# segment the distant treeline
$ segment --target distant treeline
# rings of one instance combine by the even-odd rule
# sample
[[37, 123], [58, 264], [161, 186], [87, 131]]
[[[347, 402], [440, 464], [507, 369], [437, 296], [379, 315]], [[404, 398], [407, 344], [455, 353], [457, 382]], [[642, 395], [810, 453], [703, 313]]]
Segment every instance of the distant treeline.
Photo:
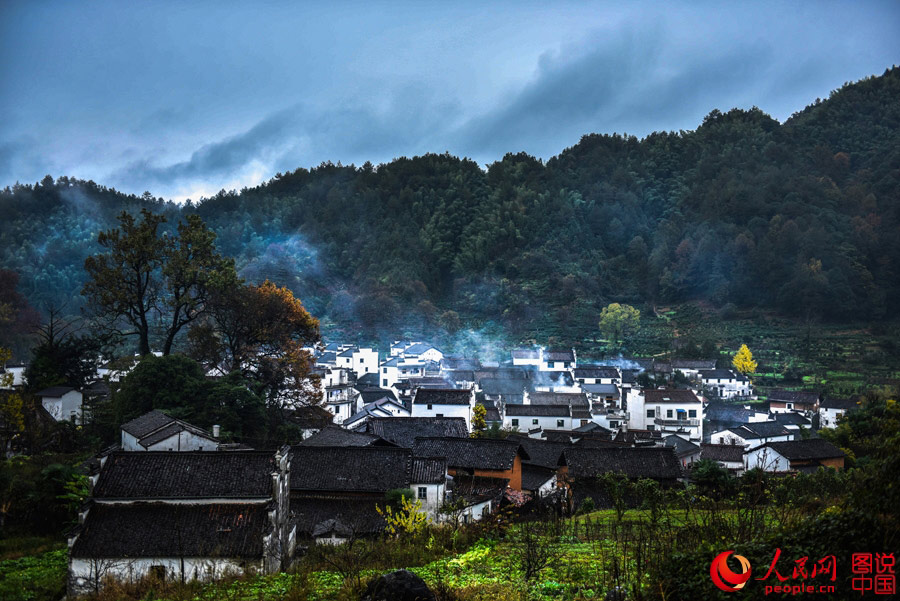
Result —
[[219, 250], [236, 258], [243, 277], [254, 282], [267, 278], [291, 288], [323, 323], [368, 335], [494, 321], [513, 334], [544, 328], [563, 333], [595, 327], [600, 310], [611, 300], [650, 305], [705, 299], [717, 307], [759, 308], [816, 320], [876, 320], [895, 315], [900, 296], [900, 67], [849, 85], [780, 123], [758, 109], [711, 112], [694, 132], [654, 133], [644, 139], [594, 133], [545, 163], [524, 153], [509, 154], [483, 171], [476, 163], [446, 154], [397, 159], [387, 164], [356, 167], [330, 164], [278, 175], [263, 185], [178, 206], [146, 194], [140, 197], [65, 177], [0, 190], [0, 266], [20, 273], [19, 288], [34, 306], [75, 304], [85, 278], [83, 259], [97, 251], [97, 231], [116, 225], [115, 214], [145, 207], [168, 215], [171, 228], [183, 213], [196, 212], [217, 233]]

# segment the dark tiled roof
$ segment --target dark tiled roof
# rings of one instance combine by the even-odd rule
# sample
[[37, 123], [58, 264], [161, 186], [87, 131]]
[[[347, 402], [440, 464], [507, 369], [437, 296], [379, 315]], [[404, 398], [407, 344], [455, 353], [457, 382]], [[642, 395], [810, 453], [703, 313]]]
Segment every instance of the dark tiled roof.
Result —
[[736, 379], [736, 374], [730, 370], [724, 369], [714, 369], [710, 370], [700, 370], [699, 374], [702, 379], [723, 379], [727, 380]]
[[333, 532], [344, 537], [354, 534], [357, 536], [378, 534], [384, 530], [386, 523], [376, 510], [376, 504], [384, 505], [383, 500], [368, 498], [359, 499], [342, 497], [325, 499], [321, 498], [302, 498], [292, 499], [290, 504], [297, 528], [298, 537], [307, 538], [317, 536], [327, 536]]
[[42, 390], [36, 393], [36, 396], [41, 397], [46, 397], [57, 398], [62, 396], [69, 392], [76, 390], [72, 387], [64, 386], [54, 386]]
[[705, 417], [711, 421], [719, 421], [737, 423], [747, 423], [757, 413], [751, 409], [745, 409], [742, 405], [727, 403], [720, 400], [713, 400], [708, 403], [705, 409]]
[[[184, 423], [176, 422], [164, 426], [152, 434], [143, 438], [138, 441], [142, 447], [148, 448], [157, 443], [161, 442], [170, 437], [185, 431], [186, 430], [192, 430], [192, 428], [187, 428]], [[214, 440], [211, 435], [206, 435], [210, 440]], [[199, 432], [194, 432], [194, 434], [199, 434]]]
[[484, 378], [480, 381], [479, 385], [485, 395], [503, 395], [522, 396], [525, 390], [533, 390], [533, 384], [531, 380], [517, 379]]
[[666, 402], [679, 403], [692, 403], [690, 402], [700, 403], [699, 399], [691, 390], [679, 389], [644, 389], [645, 404], [668, 403]]
[[665, 446], [674, 448], [678, 456], [681, 457], [691, 455], [700, 451], [700, 447], [694, 443], [675, 435], [665, 437]]
[[744, 424], [741, 428], [748, 431], [753, 435], [749, 436], [741, 436], [744, 438], [765, 438], [789, 434], [791, 433], [785, 429], [783, 424], [773, 421], [765, 421], [763, 422], [755, 422]]
[[607, 436], [597, 436], [590, 435], [579, 438], [573, 445], [582, 448], [616, 448], [629, 447], [633, 446], [634, 441], [628, 442], [621, 440], [614, 440]]
[[775, 413], [771, 415], [777, 423], [788, 425], [810, 426], [812, 421], [799, 413], [791, 412], [787, 412], [785, 413]]
[[379, 375], [376, 371], [371, 373], [367, 373], [357, 378], [356, 382], [357, 388], [379, 388], [380, 384], [379, 379]]
[[312, 446], [327, 447], [335, 446], [356, 447], [368, 447], [373, 445], [380, 441], [379, 437], [369, 434], [346, 429], [336, 425], [330, 425], [302, 441], [299, 445], [308, 447]]
[[416, 437], [451, 437], [464, 438], [468, 437], [465, 419], [458, 417], [405, 417], [401, 418], [372, 418], [365, 427], [367, 432], [405, 448], [412, 448]]
[[814, 404], [818, 401], [819, 396], [818, 393], [809, 391], [792, 391], [780, 389], [776, 389], [769, 392], [767, 397], [769, 401], [782, 402], [788, 402]]
[[536, 465], [550, 469], [556, 469], [559, 465], [562, 454], [566, 449], [571, 448], [571, 444], [567, 442], [554, 442], [541, 439], [531, 438], [525, 435], [511, 434], [508, 439], [513, 440], [521, 444], [530, 457], [523, 463], [531, 465]]
[[122, 425], [121, 429], [139, 439], [177, 420], [158, 410], [153, 410]]
[[534, 386], [565, 386], [570, 387], [574, 385], [575, 380], [569, 371], [539, 371], [534, 378]]
[[744, 449], [742, 445], [733, 444], [719, 444], [701, 443], [701, 459], [707, 459], [717, 461], [737, 463], [742, 463], [743, 459]]
[[117, 452], [109, 455], [101, 470], [98, 482], [93, 491], [93, 497], [104, 499], [129, 498], [134, 499], [249, 498], [268, 497], [272, 495], [272, 473], [276, 471], [275, 454], [271, 452]]
[[565, 451], [565, 458], [570, 476], [574, 478], [592, 478], [607, 472], [622, 473], [631, 478], [675, 479], [681, 477], [682, 471], [679, 460], [672, 447], [620, 448], [585, 448], [575, 447]]
[[301, 428], [310, 429], [323, 428], [333, 423], [334, 415], [323, 407], [316, 405], [311, 406], [299, 407], [290, 414], [288, 419], [292, 422], [298, 424]]
[[622, 383], [628, 383], [633, 384], [636, 382], [637, 376], [640, 372], [640, 370], [632, 369], [623, 369], [622, 372]]
[[594, 366], [590, 367], [579, 367], [574, 370], [574, 376], [576, 379], [589, 378], [609, 378], [618, 379], [620, 376], [618, 369], [614, 367], [606, 366]]
[[524, 459], [528, 459], [528, 455], [517, 441], [497, 439], [478, 439], [466, 438], [436, 437], [434, 438], [417, 438], [413, 447], [413, 454], [417, 457], [432, 457], [441, 456], [446, 457], [448, 466], [452, 468], [457, 468], [487, 470], [507, 470], [513, 468], [515, 459], [518, 453]]
[[463, 389], [418, 388], [414, 400], [414, 404], [429, 404], [452, 405], [466, 405], [470, 404], [471, 398], [471, 391]]
[[336, 363], [337, 355], [335, 352], [325, 352], [317, 358], [317, 363], [328, 364], [332, 364]]
[[519, 366], [514, 367], [496, 368], [484, 368], [475, 372], [476, 379], [479, 381], [486, 379], [519, 380], [529, 380], [533, 378], [536, 371], [535, 367]]
[[457, 369], [455, 370], [447, 370], [445, 373], [447, 378], [448, 378], [455, 382], [475, 382], [475, 372], [472, 370]]
[[546, 350], [544, 353], [544, 361], [575, 361], [574, 351], [570, 349], [556, 349], [552, 350]]
[[555, 476], [557, 472], [556, 469], [548, 468], [532, 464], [524, 464], [522, 470], [522, 489], [528, 491], [536, 491], [549, 480]]
[[589, 407], [589, 403], [586, 395], [582, 393], [567, 393], [545, 392], [533, 392], [529, 394], [529, 400], [532, 405], [563, 405], [577, 407]]
[[797, 461], [819, 459], [826, 459], [844, 457], [845, 453], [827, 441], [820, 438], [799, 440], [780, 442], [771, 442], [764, 445], [772, 449], [791, 461]]
[[671, 364], [672, 368], [678, 370], [686, 369], [693, 370], [714, 369], [716, 364], [716, 360], [699, 360], [677, 359], [672, 359]]
[[618, 386], [614, 384], [583, 384], [580, 388], [587, 393], [606, 396], [611, 396], [615, 398], [620, 398], [620, 392]]
[[445, 457], [413, 457], [411, 464], [410, 484], [439, 484], [446, 481], [447, 469], [447, 462]]
[[126, 504], [93, 504], [71, 551], [72, 558], [109, 558], [204, 557], [239, 558], [262, 558], [264, 538], [271, 529], [266, 503], [248, 504], [194, 504], [130, 503]]
[[506, 415], [511, 417], [516, 416], [541, 417], [570, 417], [571, 413], [571, 408], [567, 405], [518, 405], [510, 404], [506, 406]]
[[860, 405], [852, 399], [832, 398], [827, 397], [821, 401], [820, 408], [843, 410], [848, 410], [857, 409]]
[[390, 490], [409, 487], [410, 450], [396, 447], [337, 447], [293, 446], [292, 452], [290, 486], [292, 491], [318, 492], [329, 491], [383, 493]]
[[613, 431], [602, 426], [593, 421], [574, 429], [573, 432], [580, 433], [594, 433], [603, 435], [608, 438], [612, 438]]
[[403, 353], [406, 355], [420, 355], [426, 352], [431, 349], [439, 350], [429, 344], [425, 343], [416, 343], [404, 349]]
[[441, 359], [441, 366], [449, 370], [478, 370], [481, 366], [480, 360], [476, 359], [461, 357], [446, 357], [446, 356]]
[[360, 395], [364, 403], [368, 404], [379, 400], [385, 398], [395, 402], [399, 402], [395, 394], [392, 390], [379, 388], [375, 387], [376, 388], [365, 388], [360, 391]]

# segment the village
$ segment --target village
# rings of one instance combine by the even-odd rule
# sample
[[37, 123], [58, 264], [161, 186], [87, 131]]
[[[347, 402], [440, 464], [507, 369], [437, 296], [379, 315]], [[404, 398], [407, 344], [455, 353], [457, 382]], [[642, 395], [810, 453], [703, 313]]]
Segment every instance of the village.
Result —
[[[633, 481], [649, 478], [668, 490], [688, 483], [695, 463], [711, 460], [735, 476], [754, 469], [774, 474], [811, 473], [822, 467], [842, 470], [845, 453], [816, 434], [856, 408], [856, 402], [803, 391], [770, 390], [762, 403], [747, 376], [714, 360], [636, 359], [595, 363], [580, 361], [574, 349], [513, 348], [504, 362], [449, 356], [425, 341], [395, 341], [385, 357], [375, 349], [331, 342], [311, 348], [322, 403], [292, 408], [290, 419], [301, 428], [301, 439], [277, 449], [259, 449], [239, 441], [222, 442], [218, 424], [193, 424], [156, 410], [120, 425], [120, 442], [97, 456], [90, 477], [90, 496], [79, 512], [78, 525], [68, 534], [70, 596], [95, 592], [111, 579], [134, 582], [148, 577], [203, 581], [246, 572], [273, 573], [287, 569], [313, 545], [336, 545], [382, 534], [387, 526], [383, 510], [394, 495], [410, 495], [429, 522], [462, 524], [492, 519], [502, 507], [531, 512], [536, 507], [569, 516], [583, 506], [608, 507], [612, 501], [599, 478], [612, 473]], [[91, 419], [84, 398], [105, 394], [129, 369], [105, 365], [85, 390], [56, 386], [36, 393], [48, 419], [83, 424]], [[24, 366], [8, 366], [12, 387], [21, 386]]]

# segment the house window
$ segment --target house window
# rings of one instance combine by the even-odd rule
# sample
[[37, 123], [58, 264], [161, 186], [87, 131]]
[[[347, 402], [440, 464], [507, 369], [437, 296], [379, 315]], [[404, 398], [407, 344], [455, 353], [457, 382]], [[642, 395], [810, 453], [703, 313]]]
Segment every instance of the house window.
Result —
[[579, 378], [579, 383], [583, 384], [585, 383], [585, 379], [583, 378]]
[[651, 424], [646, 426], [648, 431], [653, 431], [655, 428], [655, 426]]
[[655, 418], [655, 410], [651, 409], [648, 409], [647, 412], [647, 418]]
[[793, 409], [793, 403], [787, 403], [786, 406], [787, 409]]
[[673, 416], [673, 411], [672, 409], [668, 409], [667, 412], [667, 418], [672, 418]]
[[557, 428], [562, 429], [564, 426], [564, 420], [560, 420], [562, 419], [558, 420], [557, 421]]
[[619, 424], [617, 421], [610, 421], [609, 423], [611, 428], [618, 428]]
[[444, 414], [442, 414], [438, 413], [437, 415], [436, 413], [436, 417], [440, 418], [444, 417]]
[[538, 425], [538, 418], [537, 420], [536, 418], [532, 420], [532, 424], [534, 425]]
[[388, 372], [387, 368], [383, 368], [383, 373], [386, 374], [387, 374], [387, 370]]
[[511, 420], [512, 426], [516, 427], [519, 425], [519, 421], [516, 417]]
[[383, 379], [383, 386], [387, 387], [386, 386], [388, 385], [388, 381], [387, 379]]
[[428, 410], [432, 410], [433, 409], [433, 405], [432, 404], [428, 404], [427, 407]]
[[427, 488], [425, 487], [418, 487], [418, 499], [423, 500], [427, 500]]
[[688, 411], [688, 414], [689, 418], [695, 418], [697, 417], [697, 413], [695, 409], [692, 409]]

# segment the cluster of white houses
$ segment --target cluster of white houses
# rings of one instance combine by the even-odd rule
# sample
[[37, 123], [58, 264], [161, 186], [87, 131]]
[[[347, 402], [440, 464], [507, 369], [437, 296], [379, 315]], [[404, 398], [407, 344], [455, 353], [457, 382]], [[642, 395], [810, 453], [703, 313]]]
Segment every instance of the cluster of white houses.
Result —
[[[683, 481], [691, 464], [701, 459], [713, 460], [734, 473], [754, 468], [783, 473], [843, 466], [843, 452], [816, 436], [813, 426], [832, 427], [855, 404], [804, 392], [772, 391], [766, 403], [741, 403], [753, 394], [748, 380], [709, 361], [673, 361], [644, 364], [666, 387], [640, 387], [637, 369], [579, 363], [575, 350], [516, 349], [503, 365], [447, 356], [429, 343], [395, 342], [383, 362], [375, 349], [333, 343], [314, 350], [323, 394], [322, 406], [297, 408], [291, 417], [303, 430], [295, 445], [268, 451], [221, 443], [217, 426], [198, 427], [155, 410], [122, 424], [120, 444], [104, 454], [91, 477], [92, 492], [69, 539], [69, 591], [73, 596], [98, 590], [108, 578], [131, 580], [143, 578], [208, 579], [245, 571], [274, 572], [285, 568], [311, 545], [335, 543], [380, 533], [386, 526], [378, 510], [400, 490], [415, 497], [433, 522], [480, 520], [505, 504], [552, 503], [561, 511], [571, 510], [590, 497], [597, 507], [610, 503], [596, 477], [606, 472], [653, 479], [668, 487]], [[78, 392], [60, 387], [40, 392], [42, 405], [55, 420], [84, 419]], [[471, 437], [475, 416], [484, 413], [486, 425], [504, 427], [506, 438]]]

